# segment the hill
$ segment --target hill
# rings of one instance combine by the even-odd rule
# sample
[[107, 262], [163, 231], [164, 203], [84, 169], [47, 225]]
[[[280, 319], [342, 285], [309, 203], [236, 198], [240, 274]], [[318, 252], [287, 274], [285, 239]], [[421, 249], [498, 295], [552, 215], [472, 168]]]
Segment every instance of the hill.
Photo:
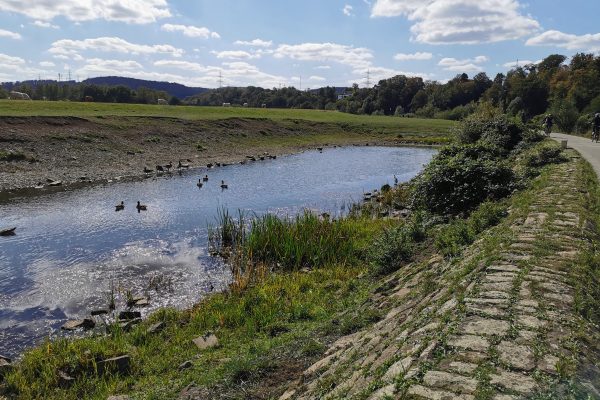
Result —
[[84, 84], [106, 85], [110, 86], [123, 85], [128, 87], [131, 89], [136, 90], [140, 87], [144, 87], [158, 91], [164, 91], [171, 95], [181, 99], [208, 91], [209, 89], [198, 87], [190, 87], [177, 83], [145, 80], [125, 77], [113, 76], [108, 76], [106, 77], [102, 77], [90, 78], [83, 81]]

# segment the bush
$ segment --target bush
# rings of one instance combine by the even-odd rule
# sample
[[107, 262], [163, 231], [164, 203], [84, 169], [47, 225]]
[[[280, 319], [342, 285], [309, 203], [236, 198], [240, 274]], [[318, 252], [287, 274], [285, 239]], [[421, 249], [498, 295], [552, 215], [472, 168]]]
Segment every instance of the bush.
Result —
[[470, 211], [486, 200], [498, 199], [508, 195], [513, 191], [515, 175], [507, 162], [500, 159], [497, 155], [498, 149], [480, 145], [463, 145], [461, 146], [451, 146], [441, 151], [415, 180], [415, 187], [413, 199], [413, 207], [422, 208], [433, 213], [454, 215]]
[[521, 123], [509, 118], [505, 115], [500, 115], [488, 116], [478, 112], [466, 118], [456, 132], [456, 136], [459, 142], [465, 144], [475, 143], [480, 140], [486, 144], [498, 147], [505, 150], [511, 150], [523, 139], [523, 135], [526, 134], [527, 128]]
[[579, 117], [577, 108], [575, 106], [572, 102], [565, 100], [557, 100], [551, 107], [550, 111], [554, 116], [555, 121], [557, 126], [565, 133], [569, 133], [573, 132], [577, 123]]
[[403, 262], [410, 260], [414, 252], [414, 242], [408, 229], [405, 225], [385, 230], [379, 237], [375, 239], [369, 257], [377, 275], [384, 275], [397, 270]]
[[563, 153], [561, 148], [556, 144], [552, 143], [547, 145], [542, 146], [527, 154], [525, 156], [524, 162], [527, 167], [538, 168], [543, 166], [549, 164], [564, 162], [566, 159]]
[[456, 219], [449, 224], [442, 227], [436, 236], [435, 244], [437, 249], [445, 256], [455, 256], [459, 255], [464, 247], [472, 243], [478, 235], [487, 229], [498, 224], [507, 214], [504, 205], [491, 202], [485, 202], [475, 211], [471, 215], [468, 219]]
[[575, 126], [575, 132], [578, 134], [583, 135], [589, 132], [591, 132], [591, 128], [592, 120], [590, 115], [583, 115], [578, 118], [576, 123]]

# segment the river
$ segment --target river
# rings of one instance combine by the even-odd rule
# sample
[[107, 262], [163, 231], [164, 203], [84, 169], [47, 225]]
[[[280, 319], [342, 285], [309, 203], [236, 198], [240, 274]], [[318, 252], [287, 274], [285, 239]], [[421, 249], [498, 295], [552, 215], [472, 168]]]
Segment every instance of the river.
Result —
[[[338, 214], [351, 202], [361, 200], [363, 193], [393, 182], [394, 174], [401, 181], [407, 181], [416, 175], [435, 153], [434, 149], [393, 147], [342, 147], [301, 153], [275, 159], [211, 169], [201, 169], [169, 174], [134, 182], [116, 182], [32, 197], [16, 198], [0, 205], [0, 227], [17, 226], [16, 236], [0, 237], [0, 355], [15, 356], [44, 337], [61, 335], [59, 328], [66, 320], [86, 316], [93, 308], [106, 307], [112, 289], [122, 298], [126, 292], [150, 295], [151, 304], [143, 313], [167, 306], [181, 308], [190, 306], [211, 290], [222, 290], [227, 286], [228, 270], [207, 254], [208, 226], [215, 224], [218, 210], [225, 207], [234, 213], [239, 209], [259, 213], [271, 212], [281, 215], [292, 215], [306, 208]], [[147, 211], [138, 212], [134, 206], [138, 200], [147, 206]], [[210, 179], [200, 189], [196, 184], [206, 173]], [[124, 211], [115, 212], [115, 205], [124, 201]], [[221, 179], [229, 186], [221, 190]]]

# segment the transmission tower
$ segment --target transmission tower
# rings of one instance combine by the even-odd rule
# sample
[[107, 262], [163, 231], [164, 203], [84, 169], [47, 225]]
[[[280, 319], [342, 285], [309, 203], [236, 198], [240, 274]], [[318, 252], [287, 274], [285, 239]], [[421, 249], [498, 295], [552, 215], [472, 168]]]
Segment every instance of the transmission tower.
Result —
[[222, 72], [220, 70], [219, 73], [219, 81], [218, 79], [219, 84], [219, 88], [221, 89], [223, 84]]
[[371, 85], [370, 72], [370, 70], [367, 70], [366, 81], [366, 85], [368, 89]]

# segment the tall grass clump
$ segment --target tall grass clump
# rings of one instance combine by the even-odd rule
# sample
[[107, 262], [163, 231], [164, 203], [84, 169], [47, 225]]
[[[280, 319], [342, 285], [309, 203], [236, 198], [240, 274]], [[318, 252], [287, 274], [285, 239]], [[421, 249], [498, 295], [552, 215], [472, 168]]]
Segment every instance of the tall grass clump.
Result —
[[346, 264], [355, 260], [362, 245], [361, 237], [365, 234], [360, 225], [349, 219], [334, 220], [321, 217], [309, 212], [305, 212], [292, 218], [285, 218], [270, 214], [248, 217], [241, 211], [236, 219], [226, 210], [221, 210], [218, 217], [219, 227], [210, 229], [209, 239], [212, 253], [224, 257], [232, 270], [234, 284], [243, 289], [253, 280], [262, 276], [268, 271], [276, 270], [285, 271], [295, 271], [305, 268], [317, 268], [335, 264]]

